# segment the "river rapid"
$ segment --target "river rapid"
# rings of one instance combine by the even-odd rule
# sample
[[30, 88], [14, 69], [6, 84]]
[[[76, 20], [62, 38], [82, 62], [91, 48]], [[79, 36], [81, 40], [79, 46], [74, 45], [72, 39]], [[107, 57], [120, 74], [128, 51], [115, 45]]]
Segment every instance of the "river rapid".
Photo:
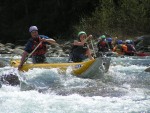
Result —
[[[70, 74], [70, 69], [68, 68], [67, 72], [62, 74], [59, 69], [41, 69], [39, 68], [30, 70], [24, 73], [20, 72], [15, 68], [11, 67], [10, 66], [8, 61], [11, 59], [9, 55], [4, 55], [6, 56], [0, 55], [0, 62], [5, 62], [6, 66], [0, 68], [0, 76], [5, 75], [9, 75], [10, 73], [14, 74], [18, 76], [20, 80], [24, 81], [19, 85], [15, 86], [11, 86], [3, 83], [0, 89], [0, 113], [150, 113], [150, 73], [143, 70], [150, 66], [150, 57], [129, 57], [121, 58], [111, 57], [111, 64], [109, 70], [103, 78], [99, 79], [85, 79], [76, 77]], [[48, 58], [49, 61], [60, 62], [67, 61], [67, 58], [56, 57], [54, 58]], [[14, 56], [16, 57], [21, 58], [18, 56]]]

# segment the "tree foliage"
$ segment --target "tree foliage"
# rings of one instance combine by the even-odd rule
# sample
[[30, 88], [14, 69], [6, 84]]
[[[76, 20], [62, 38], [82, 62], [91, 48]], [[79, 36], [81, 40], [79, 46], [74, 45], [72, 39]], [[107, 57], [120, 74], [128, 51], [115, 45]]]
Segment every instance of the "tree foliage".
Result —
[[81, 19], [80, 24], [75, 26], [76, 31], [78, 31], [82, 29], [89, 32], [90, 33], [95, 33], [101, 35], [99, 34], [104, 34], [106, 33], [112, 35], [127, 36], [131, 36], [147, 34], [150, 32], [149, 30], [150, 28], [150, 16], [149, 12], [150, 8], [150, 1], [148, 0], [99, 0], [99, 4], [95, 11], [93, 13], [91, 17], [87, 17], [83, 19]]
[[150, 27], [150, 1], [148, 0], [91, 0], [0, 0], [0, 29], [1, 27], [0, 33], [1, 37], [0, 40], [6, 42], [16, 42], [16, 40], [27, 40], [30, 36], [28, 32], [28, 28], [32, 25], [38, 26], [40, 34], [44, 34], [53, 37], [59, 37], [57, 38], [64, 37], [69, 37], [73, 34], [77, 34], [78, 31], [83, 30], [89, 33], [96, 34], [100, 34], [107, 33], [113, 35], [131, 35], [148, 34]]
[[[80, 17], [86, 15], [90, 15], [92, 11], [94, 11], [95, 8], [98, 1], [98, 0], [91, 1], [89, 0], [82, 0], [84, 1], [76, 0], [1, 0], [0, 3], [0, 13], [1, 13], [0, 17], [1, 21], [0, 26], [1, 29], [0, 32], [1, 37], [0, 40], [7, 42], [15, 42], [15, 40], [20, 40], [24, 39], [25, 40], [29, 38], [28, 28], [32, 25], [34, 25], [38, 26], [39, 30], [40, 33], [43, 34], [47, 35], [51, 37], [55, 36], [56, 37], [66, 37], [70, 35], [73, 31], [72, 26], [78, 23], [80, 19]], [[4, 40], [7, 39], [9, 40]]]

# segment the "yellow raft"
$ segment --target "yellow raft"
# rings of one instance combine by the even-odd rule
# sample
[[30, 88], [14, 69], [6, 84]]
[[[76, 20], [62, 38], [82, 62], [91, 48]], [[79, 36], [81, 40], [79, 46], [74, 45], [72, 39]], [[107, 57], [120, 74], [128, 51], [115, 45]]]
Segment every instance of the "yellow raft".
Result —
[[[64, 72], [69, 68], [67, 67], [71, 67], [72, 71], [71, 73], [76, 76], [84, 78], [99, 78], [103, 76], [106, 71], [108, 71], [110, 63], [110, 59], [106, 58], [102, 58], [101, 57], [97, 58], [93, 60], [89, 60], [84, 62], [74, 63], [49, 63], [39, 64], [25, 63], [22, 68], [21, 70], [24, 71], [28, 71], [29, 69], [38, 68], [46, 68], [44, 69], [58, 68]], [[10, 65], [13, 67], [18, 67], [19, 63], [20, 65], [20, 60], [11, 60]]]

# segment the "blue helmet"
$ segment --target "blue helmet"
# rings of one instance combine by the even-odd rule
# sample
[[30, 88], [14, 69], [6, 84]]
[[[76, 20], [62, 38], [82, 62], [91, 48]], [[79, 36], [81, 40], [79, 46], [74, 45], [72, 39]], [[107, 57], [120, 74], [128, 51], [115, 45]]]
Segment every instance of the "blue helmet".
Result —
[[107, 42], [112, 42], [112, 38], [106, 38]]
[[119, 44], [123, 44], [123, 41], [122, 40], [118, 40], [117, 43]]

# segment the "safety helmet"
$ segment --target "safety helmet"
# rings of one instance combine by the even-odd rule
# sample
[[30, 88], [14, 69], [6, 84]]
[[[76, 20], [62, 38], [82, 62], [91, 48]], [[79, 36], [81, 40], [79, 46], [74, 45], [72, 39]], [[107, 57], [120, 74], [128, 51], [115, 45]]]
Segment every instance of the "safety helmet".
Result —
[[130, 44], [132, 42], [129, 40], [125, 40], [125, 43]]
[[103, 35], [98, 38], [104, 39], [107, 37], [104, 35]]
[[85, 34], [85, 35], [87, 34], [83, 31], [81, 31], [78, 33], [78, 37], [83, 34]]
[[130, 44], [134, 44], [134, 41], [132, 40], [130, 40]]
[[106, 38], [107, 42], [112, 42], [112, 38]]
[[38, 28], [35, 26], [31, 26], [29, 29], [30, 34], [32, 31], [38, 31]]
[[122, 44], [124, 42], [122, 40], [118, 40], [117, 42], [118, 44]]

